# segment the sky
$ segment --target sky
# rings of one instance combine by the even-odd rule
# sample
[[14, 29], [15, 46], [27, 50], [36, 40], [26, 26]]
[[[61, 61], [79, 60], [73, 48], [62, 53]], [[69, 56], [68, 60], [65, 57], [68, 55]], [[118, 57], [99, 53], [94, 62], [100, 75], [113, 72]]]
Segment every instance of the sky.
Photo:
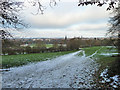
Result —
[[31, 7], [30, 3], [26, 2], [25, 4], [26, 6], [25, 10], [22, 11], [20, 15], [24, 20], [25, 23], [29, 24], [29, 27], [18, 31], [13, 31], [12, 33], [15, 37], [40, 38], [62, 38], [66, 36], [70, 38], [77, 37], [105, 37], [107, 31], [109, 27], [109, 23], [108, 22], [109, 18], [111, 15], [109, 11], [106, 11], [107, 6], [99, 7], [95, 6], [97, 5], [90, 6], [92, 5], [86, 6], [82, 6], [78, 7], [78, 0], [63, 0], [65, 1], [61, 0], [62, 1], [58, 1], [56, 6], [54, 6], [50, 7], [49, 2], [50, 1], [43, 2], [45, 1], [41, 1], [41, 2], [45, 9], [44, 12], [44, 14], [38, 13], [40, 14], [36, 14], [38, 9], [38, 7]]

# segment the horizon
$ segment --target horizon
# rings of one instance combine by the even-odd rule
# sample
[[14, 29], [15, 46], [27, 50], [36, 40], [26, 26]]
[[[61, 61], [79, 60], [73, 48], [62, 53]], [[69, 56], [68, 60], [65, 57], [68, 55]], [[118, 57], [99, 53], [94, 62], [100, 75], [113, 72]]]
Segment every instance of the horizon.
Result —
[[[66, 37], [21, 37], [23, 38], [19, 37], [16, 37], [12, 38], [8, 38], [11, 39], [64, 39]], [[86, 38], [90, 39], [99, 38], [99, 39], [102, 38], [111, 38], [109, 37], [83, 37], [79, 36], [81, 37], [67, 37], [68, 39], [77, 38]]]

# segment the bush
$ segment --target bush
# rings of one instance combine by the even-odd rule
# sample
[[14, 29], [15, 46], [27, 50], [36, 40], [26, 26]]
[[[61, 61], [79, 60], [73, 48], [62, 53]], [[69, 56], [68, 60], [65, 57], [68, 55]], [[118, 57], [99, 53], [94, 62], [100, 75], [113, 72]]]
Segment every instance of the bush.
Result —
[[31, 53], [31, 47], [27, 46], [25, 51], [26, 51], [27, 54]]

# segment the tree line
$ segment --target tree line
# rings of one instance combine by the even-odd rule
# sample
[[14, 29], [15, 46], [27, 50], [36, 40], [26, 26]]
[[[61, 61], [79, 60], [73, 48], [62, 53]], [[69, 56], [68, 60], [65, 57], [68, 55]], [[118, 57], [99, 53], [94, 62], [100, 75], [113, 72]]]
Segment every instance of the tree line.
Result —
[[[111, 40], [115, 40], [117, 39], [106, 38], [102, 39], [96, 38], [85, 38], [87, 39], [81, 38], [74, 38], [66, 40], [64, 39], [58, 42], [54, 41], [55, 42], [51, 43], [52, 45], [53, 46], [48, 48], [47, 49], [46, 44], [44, 41], [38, 40], [37, 40], [32, 43], [32, 40], [29, 42], [26, 41], [26, 42], [19, 40], [20, 41], [15, 40], [11, 40], [5, 39], [7, 40], [2, 40], [3, 45], [2, 48], [2, 55], [7, 55], [5, 54], [10, 55], [23, 54], [38, 53], [53, 52], [67, 51], [76, 50], [80, 50], [78, 49], [86, 47], [99, 46], [112, 46], [112, 45], [117, 43], [115, 42], [114, 44], [113, 41]], [[33, 44], [35, 46], [29, 46]]]

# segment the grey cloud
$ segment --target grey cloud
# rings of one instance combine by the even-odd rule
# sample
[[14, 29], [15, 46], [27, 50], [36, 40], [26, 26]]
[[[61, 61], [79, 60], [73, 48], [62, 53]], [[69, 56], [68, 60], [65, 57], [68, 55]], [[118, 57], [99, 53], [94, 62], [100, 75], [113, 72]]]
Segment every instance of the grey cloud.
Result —
[[[62, 12], [57, 13], [48, 11], [48, 12], [43, 15], [28, 15], [26, 19], [26, 21], [30, 23], [31, 27], [36, 28], [45, 29], [52, 28], [52, 29], [56, 28], [54, 29], [59, 28], [66, 28], [72, 25], [80, 23], [91, 22], [98, 22], [107, 18], [108, 18], [109, 15], [107, 11], [106, 13], [103, 8], [99, 9], [100, 8], [89, 7], [91, 8], [86, 8], [86, 9], [82, 11], [81, 9], [80, 12], [75, 10], [75, 12], [67, 11], [65, 13], [65, 10], [63, 14]], [[62, 9], [66, 8], [68, 6], [64, 6]], [[59, 9], [58, 10], [59, 12]]]
[[80, 24], [71, 26], [66, 29], [66, 30], [73, 31], [84, 31], [82, 30], [86, 31], [90, 31], [101, 30], [103, 31], [107, 29], [108, 27], [109, 26], [105, 23], [100, 23], [96, 24]]

